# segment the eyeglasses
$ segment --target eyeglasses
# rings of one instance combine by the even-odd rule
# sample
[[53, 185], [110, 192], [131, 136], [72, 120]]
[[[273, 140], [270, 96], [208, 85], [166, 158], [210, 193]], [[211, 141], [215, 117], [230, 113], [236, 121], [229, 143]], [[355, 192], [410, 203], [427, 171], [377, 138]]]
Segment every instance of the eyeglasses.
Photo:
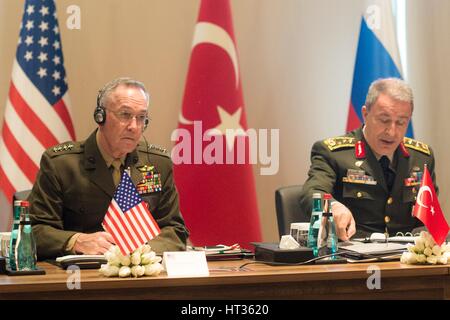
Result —
[[133, 119], [134, 117], [136, 120], [136, 124], [139, 126], [143, 126], [147, 124], [148, 124], [149, 118], [147, 114], [138, 114], [136, 115], [130, 112], [126, 111], [113, 111], [109, 109], [107, 109], [107, 110], [115, 115], [121, 123], [126, 124], [130, 123]]

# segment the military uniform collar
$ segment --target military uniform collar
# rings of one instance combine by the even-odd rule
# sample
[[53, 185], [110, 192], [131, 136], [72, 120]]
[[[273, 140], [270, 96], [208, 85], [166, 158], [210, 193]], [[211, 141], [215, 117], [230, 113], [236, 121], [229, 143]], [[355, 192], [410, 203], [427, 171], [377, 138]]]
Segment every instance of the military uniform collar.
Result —
[[[84, 164], [87, 169], [95, 169], [97, 163], [102, 163], [108, 164], [106, 157], [103, 157], [103, 155], [99, 145], [98, 145], [96, 136], [98, 129], [97, 129], [85, 140], [84, 145], [85, 154], [84, 159]], [[126, 167], [137, 164], [139, 161], [139, 157], [138, 153], [137, 148], [130, 153], [126, 155], [123, 160], [123, 165]]]
[[[372, 150], [372, 151], [374, 155], [377, 160], [378, 162], [382, 156], [383, 155], [381, 155], [374, 151], [376, 150]], [[388, 158], [391, 164], [393, 162], [394, 158], [394, 154], [390, 154], [392, 155], [386, 155]], [[367, 141], [365, 137], [365, 126], [363, 126], [362, 129], [362, 135], [365, 141]], [[395, 151], [394, 152], [395, 154]]]
[[[96, 135], [96, 143], [100, 153], [105, 161], [106, 164], [108, 168], [110, 167], [115, 159], [111, 156], [104, 150], [99, 142], [99, 131], [97, 128]], [[121, 165], [124, 165], [126, 156], [124, 156], [120, 158]]]
[[[367, 157], [366, 150], [370, 150], [378, 162], [382, 155], [378, 155], [375, 151], [371, 149], [366, 140], [364, 134], [364, 125], [353, 132], [356, 140], [355, 147], [355, 157], [359, 159], [364, 159]], [[402, 141], [392, 155], [387, 155], [391, 163], [395, 163], [396, 159], [402, 155], [407, 159], [410, 155]]]
[[[84, 143], [84, 161], [83, 159], [84, 167], [89, 171], [89, 179], [96, 185], [110, 196], [113, 196], [115, 188], [111, 172], [108, 169], [106, 161], [103, 157], [96, 139], [97, 129], [90, 135]], [[138, 149], [137, 148], [127, 155], [124, 160], [124, 165], [125, 169], [130, 169], [131, 180], [136, 184], [140, 181], [142, 175], [137, 168], [141, 165], [144, 165], [145, 158], [140, 159]]]

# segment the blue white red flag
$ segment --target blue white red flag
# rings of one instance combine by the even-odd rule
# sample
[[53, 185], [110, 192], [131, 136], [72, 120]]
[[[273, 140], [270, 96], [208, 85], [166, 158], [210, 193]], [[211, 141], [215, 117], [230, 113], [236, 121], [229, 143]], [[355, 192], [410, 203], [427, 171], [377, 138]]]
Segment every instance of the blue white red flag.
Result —
[[6, 104], [4, 119], [0, 141], [0, 188], [8, 201], [12, 201], [13, 192], [31, 189], [38, 171], [41, 155], [49, 147], [68, 140], [75, 140], [75, 134], [72, 121], [64, 61], [55, 5], [54, 0], [26, 0], [24, 10], [16, 54], [14, 61], [8, 97]]
[[155, 237], [160, 233], [160, 229], [157, 223], [152, 216], [146, 204], [138, 194], [137, 190], [127, 172], [123, 172], [120, 182], [113, 197], [107, 212], [102, 223], [102, 225], [107, 232], [111, 234], [114, 239], [116, 244], [120, 249], [122, 254], [126, 255], [138, 248]]
[[[362, 18], [355, 64], [351, 97], [346, 130], [350, 131], [360, 127], [363, 121], [361, 108], [364, 104], [369, 87], [372, 82], [380, 78], [384, 78], [393, 77], [402, 79], [402, 71], [395, 28], [394, 18], [390, 0], [373, 0], [366, 6], [365, 13]], [[412, 122], [410, 122], [406, 135], [413, 138], [413, 131]]]

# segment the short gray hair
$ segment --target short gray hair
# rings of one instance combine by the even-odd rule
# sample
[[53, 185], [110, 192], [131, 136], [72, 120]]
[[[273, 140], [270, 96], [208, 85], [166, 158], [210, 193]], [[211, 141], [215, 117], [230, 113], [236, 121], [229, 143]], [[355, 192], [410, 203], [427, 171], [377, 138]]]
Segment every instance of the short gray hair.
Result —
[[97, 101], [97, 106], [104, 107], [105, 102], [109, 97], [112, 92], [118, 87], [122, 85], [128, 87], [135, 87], [140, 89], [144, 92], [147, 102], [147, 108], [150, 100], [149, 94], [145, 86], [142, 82], [126, 77], [120, 77], [109, 82], [98, 92]]
[[394, 99], [400, 101], [409, 103], [411, 106], [411, 113], [414, 108], [412, 88], [404, 81], [400, 79], [396, 78], [385, 78], [383, 79], [379, 79], [373, 82], [370, 86], [366, 98], [365, 105], [368, 111], [370, 111], [371, 107], [377, 100], [380, 94], [385, 94]]

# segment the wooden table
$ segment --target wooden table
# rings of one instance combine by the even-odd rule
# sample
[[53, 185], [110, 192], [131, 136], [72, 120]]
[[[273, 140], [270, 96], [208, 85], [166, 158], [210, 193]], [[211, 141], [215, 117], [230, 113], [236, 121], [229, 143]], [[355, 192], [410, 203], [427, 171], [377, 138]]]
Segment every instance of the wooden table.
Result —
[[[73, 284], [74, 274], [69, 274], [55, 266], [47, 263], [39, 263], [44, 268], [48, 274], [37, 276], [12, 276], [0, 275], [0, 299], [163, 299], [392, 299], [450, 299], [450, 266], [413, 266], [403, 265], [398, 262], [296, 266], [269, 266], [261, 264], [251, 264], [240, 270], [239, 266], [251, 260], [209, 262], [210, 277], [170, 278], [164, 273], [157, 277], [127, 278], [106, 278], [100, 275], [97, 270], [80, 270], [80, 289], [68, 290], [68, 282]], [[375, 275], [373, 271], [367, 271], [370, 266], [375, 267], [380, 276], [380, 289], [369, 289], [367, 285], [368, 278]], [[369, 281], [372, 285], [376, 285], [376, 281]]]

